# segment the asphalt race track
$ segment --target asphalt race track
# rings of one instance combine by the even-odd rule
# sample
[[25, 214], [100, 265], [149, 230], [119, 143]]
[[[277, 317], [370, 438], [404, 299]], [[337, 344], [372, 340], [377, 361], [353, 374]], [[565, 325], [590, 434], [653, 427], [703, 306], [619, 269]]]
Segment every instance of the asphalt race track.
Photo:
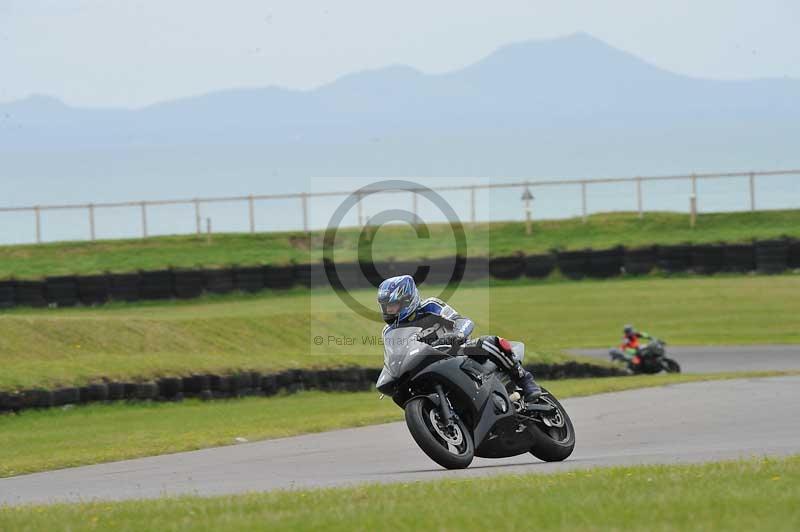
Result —
[[[777, 371], [800, 370], [800, 345], [737, 346], [690, 347], [686, 346], [673, 346], [667, 345], [666, 350], [669, 357], [678, 361], [683, 372], [690, 373], [700, 373], [746, 371]], [[608, 360], [608, 348], [569, 350], [573, 354]]]
[[574, 454], [563, 463], [542, 463], [528, 454], [504, 460], [476, 459], [470, 469], [462, 471], [444, 471], [426, 457], [413, 442], [403, 422], [181, 453], [28, 475], [0, 480], [0, 504], [107, 499], [144, 498], [183, 494], [213, 495], [287, 488], [316, 487], [368, 482], [392, 482], [513, 473], [546, 473], [573, 468], [651, 463], [667, 464], [700, 462], [741, 457], [800, 454], [800, 376], [692, 383], [598, 395], [563, 401], [576, 426], [577, 444]]

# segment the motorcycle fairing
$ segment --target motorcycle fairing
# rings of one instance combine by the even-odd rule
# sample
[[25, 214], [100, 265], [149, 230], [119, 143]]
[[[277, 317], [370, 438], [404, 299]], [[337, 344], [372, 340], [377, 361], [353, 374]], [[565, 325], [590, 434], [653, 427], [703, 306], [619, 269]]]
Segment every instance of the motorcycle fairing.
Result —
[[[477, 382], [469, 372], [465, 370], [467, 357], [459, 356], [436, 362], [422, 369], [411, 381], [411, 387], [424, 388], [428, 381], [442, 384], [453, 394], [459, 394], [450, 400], [466, 409], [468, 418], [464, 420], [472, 430], [476, 456], [494, 458], [518, 455], [530, 449], [534, 443], [531, 435], [523, 425], [524, 437], [517, 431], [520, 426], [504, 384], [495, 374], [486, 375], [482, 383]], [[504, 409], [497, 409], [494, 396], [505, 404]], [[505, 436], [513, 434], [513, 438]]]

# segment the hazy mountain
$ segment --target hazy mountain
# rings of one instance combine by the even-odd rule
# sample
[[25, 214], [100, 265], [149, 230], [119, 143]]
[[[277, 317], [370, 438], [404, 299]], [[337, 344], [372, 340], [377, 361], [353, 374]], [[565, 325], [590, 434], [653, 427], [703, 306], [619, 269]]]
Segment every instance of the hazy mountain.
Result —
[[395, 66], [348, 75], [332, 83], [307, 92], [274, 88], [223, 91], [153, 105], [139, 109], [91, 109], [70, 107], [46, 96], [33, 96], [20, 101], [0, 105], [0, 148], [4, 151], [88, 148], [321, 143], [366, 142], [385, 137], [485, 137], [491, 134], [545, 133], [553, 128], [609, 128], [636, 131], [702, 120], [728, 126], [753, 119], [786, 123], [800, 119], [800, 82], [793, 80], [716, 81], [690, 78], [667, 72], [584, 34], [548, 41], [534, 41], [507, 46], [465, 69], [438, 75], [427, 75], [407, 67]]
[[[549, 41], [533, 41], [507, 46], [461, 70], [431, 76], [401, 65], [355, 73], [308, 92], [275, 88], [226, 90], [134, 109], [72, 107], [44, 95], [0, 105], [0, 206], [34, 205], [352, 189], [378, 177], [413, 177], [426, 184], [425, 176], [451, 177], [450, 182], [479, 182], [486, 177], [493, 179], [626, 176], [728, 170], [768, 169], [800, 166], [800, 81], [784, 79], [725, 81], [694, 79], [668, 72], [581, 34]], [[43, 217], [45, 239], [85, 238], [88, 230], [85, 211], [58, 211]], [[578, 190], [555, 188], [538, 191], [536, 217], [558, 217], [580, 212]], [[743, 183], [704, 183], [702, 207], [714, 209], [744, 208], [747, 186]], [[297, 228], [300, 221], [297, 201], [263, 203], [256, 217], [261, 230]], [[781, 181], [765, 180], [758, 185], [759, 207], [797, 206], [800, 183], [790, 176]], [[164, 207], [150, 212], [151, 231], [165, 233], [194, 231], [193, 209]], [[138, 235], [138, 210], [98, 210], [98, 222], [107, 236]], [[0, 213], [0, 242], [30, 241], [36, 237], [31, 213]], [[635, 206], [631, 187], [594, 187], [588, 204], [593, 210], [630, 209]], [[646, 190], [646, 208], [685, 209], [688, 191], [677, 183], [666, 183], [663, 188]], [[241, 206], [221, 204], [203, 208], [218, 230], [247, 230]], [[496, 220], [520, 215], [518, 191], [480, 201]], [[320, 202], [312, 202], [311, 222], [322, 227], [330, 214]], [[332, 175], [332, 181], [307, 178]], [[452, 196], [457, 208], [464, 198]]]

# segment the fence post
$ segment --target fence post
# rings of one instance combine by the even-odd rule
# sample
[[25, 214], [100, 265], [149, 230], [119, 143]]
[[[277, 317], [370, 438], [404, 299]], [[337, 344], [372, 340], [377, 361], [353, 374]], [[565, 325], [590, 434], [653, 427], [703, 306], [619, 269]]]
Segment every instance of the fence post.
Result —
[[642, 185], [642, 181], [641, 177], [636, 177], [637, 207], [639, 220], [643, 218], [643, 204]]
[[142, 234], [142, 238], [147, 238], [148, 236], [147, 217], [146, 204], [145, 200], [140, 203], [141, 214]]
[[750, 211], [756, 211], [755, 198], [755, 175], [752, 171], [749, 175], [749, 180], [750, 202]]
[[582, 219], [584, 223], [587, 222], [588, 213], [587, 212], [587, 185], [586, 181], [582, 181], [581, 184], [582, 206]]
[[526, 235], [532, 235], [532, 226], [531, 203], [534, 198], [530, 191], [529, 183], [526, 181], [521, 198], [524, 204], [525, 216], [525, 225]]
[[309, 233], [308, 222], [307, 193], [302, 191], [301, 196], [301, 201], [303, 221], [303, 229], [304, 233]]
[[196, 234], [199, 236], [201, 233], [201, 224], [200, 207], [200, 203], [198, 199], [193, 199], [195, 213], [196, 229]]
[[470, 193], [471, 211], [470, 209], [471, 217], [471, 224], [475, 226], [476, 220], [476, 190], [475, 186], [471, 186]]
[[37, 244], [41, 242], [41, 210], [39, 206], [34, 207], [35, 214], [36, 236], [36, 240]]
[[693, 193], [690, 197], [690, 228], [694, 228], [696, 224], [697, 208], [697, 197]]
[[412, 190], [412, 210], [414, 217], [415, 220], [417, 220], [418, 214], [418, 201], [417, 194], [416, 190]]
[[248, 198], [249, 220], [249, 226], [251, 234], [255, 232], [255, 226], [254, 203], [254, 199], [251, 194]]
[[94, 205], [89, 203], [88, 209], [90, 229], [90, 233], [91, 241], [95, 241], [96, 237], [95, 228]]

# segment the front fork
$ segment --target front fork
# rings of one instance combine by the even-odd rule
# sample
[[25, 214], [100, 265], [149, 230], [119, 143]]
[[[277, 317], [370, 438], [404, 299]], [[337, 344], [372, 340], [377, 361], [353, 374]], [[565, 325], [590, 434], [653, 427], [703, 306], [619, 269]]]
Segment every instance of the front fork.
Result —
[[440, 416], [443, 423], [446, 428], [452, 426], [453, 422], [454, 415], [451, 409], [448, 401], [441, 385], [437, 384], [435, 388], [439, 401], [439, 405]]

